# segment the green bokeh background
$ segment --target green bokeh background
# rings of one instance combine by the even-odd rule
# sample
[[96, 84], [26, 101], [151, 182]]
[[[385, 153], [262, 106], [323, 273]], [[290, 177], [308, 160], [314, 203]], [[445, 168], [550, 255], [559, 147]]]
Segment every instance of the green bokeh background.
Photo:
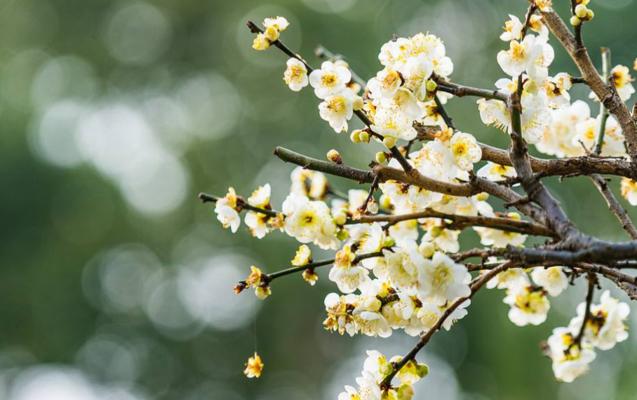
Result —
[[[276, 233], [258, 242], [242, 228], [236, 236], [218, 226], [211, 208], [195, 200], [199, 190], [223, 195], [230, 184], [243, 194], [266, 182], [272, 183], [275, 205], [285, 197], [292, 167], [273, 158], [272, 149], [279, 144], [320, 158], [335, 146], [350, 165], [366, 166], [378, 146], [353, 146], [346, 135], [337, 135], [318, 117], [316, 100], [310, 92], [291, 93], [281, 81], [285, 58], [277, 52], [254, 53], [245, 20], [283, 14], [293, 23], [283, 38], [316, 66], [313, 50], [318, 43], [346, 56], [354, 70], [367, 79], [378, 70], [377, 49], [393, 36], [429, 31], [443, 38], [455, 65], [454, 81], [489, 88], [502, 74], [494, 58], [504, 44], [497, 38], [508, 13], [523, 16], [526, 1], [333, 0], [137, 1], [85, 0], [0, 0], [0, 390], [0, 399], [20, 400], [255, 399], [331, 399], [360, 372], [365, 349], [378, 349], [390, 355], [406, 353], [415, 339], [396, 332], [389, 340], [341, 337], [322, 330], [323, 296], [334, 288], [321, 271], [321, 282], [311, 289], [296, 275], [276, 282], [270, 299], [260, 303], [249, 293], [234, 297], [232, 283], [246, 274], [252, 262], [269, 271], [285, 266], [296, 248], [292, 239]], [[469, 315], [449, 333], [439, 334], [419, 358], [431, 365], [432, 374], [417, 385], [415, 399], [634, 399], [637, 384], [634, 378], [636, 343], [634, 337], [597, 357], [590, 374], [570, 385], [556, 383], [538, 345], [555, 326], [566, 324], [583, 295], [580, 284], [553, 304], [550, 320], [540, 327], [517, 328], [508, 322], [502, 292], [485, 292], [476, 298]], [[637, 30], [630, 22], [637, 9], [634, 0], [592, 0], [596, 18], [585, 26], [584, 39], [598, 62], [597, 48], [610, 45], [614, 62], [632, 66]], [[619, 241], [624, 235], [590, 182], [583, 178], [549, 181], [568, 213], [584, 231]], [[482, 141], [503, 145], [507, 136], [480, 123], [474, 99], [454, 99], [448, 107], [459, 129], [473, 133]], [[256, 345], [267, 366], [259, 381], [247, 381], [240, 371]], [[577, 72], [562, 50], [557, 49], [552, 71]], [[583, 99], [589, 93], [577, 87], [572, 95]], [[466, 233], [464, 244], [476, 244], [476, 236]], [[566, 11], [566, 1], [554, 0], [559, 11]], [[347, 182], [332, 180], [339, 189], [347, 190]]]

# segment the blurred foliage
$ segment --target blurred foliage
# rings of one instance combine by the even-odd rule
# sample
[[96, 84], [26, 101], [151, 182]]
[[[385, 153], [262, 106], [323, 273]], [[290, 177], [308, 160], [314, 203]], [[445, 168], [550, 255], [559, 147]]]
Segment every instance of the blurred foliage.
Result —
[[[346, 56], [357, 73], [368, 78], [378, 69], [377, 49], [393, 35], [429, 31], [442, 37], [455, 64], [454, 81], [489, 88], [501, 74], [494, 57], [503, 44], [497, 38], [508, 13], [523, 15], [526, 1], [331, 0], [139, 1], [85, 0], [1, 0], [0, 5], [0, 183], [0, 321], [0, 398], [14, 400], [197, 399], [330, 399], [359, 372], [366, 347], [402, 355], [415, 340], [397, 333], [389, 340], [341, 337], [322, 331], [323, 297], [332, 287], [321, 272], [322, 282], [312, 289], [295, 275], [275, 283], [272, 297], [260, 304], [249, 292], [237, 297], [230, 290], [254, 263], [270, 271], [286, 265], [294, 253], [294, 241], [277, 233], [257, 242], [244, 229], [234, 236], [217, 225], [210, 207], [196, 202], [198, 190], [223, 194], [229, 184], [244, 194], [268, 180], [273, 186], [275, 204], [285, 197], [291, 167], [273, 159], [271, 151], [278, 144], [319, 157], [337, 146], [348, 163], [364, 166], [377, 147], [351, 145], [346, 135], [336, 135], [319, 119], [313, 95], [290, 93], [281, 80], [285, 58], [275, 51], [257, 54], [250, 49], [251, 38], [244, 21], [282, 14], [292, 21], [284, 39], [316, 65], [312, 51], [318, 43]], [[432, 366], [432, 374], [418, 385], [416, 399], [580, 399], [634, 399], [635, 340], [599, 356], [591, 373], [572, 385], [557, 384], [537, 345], [558, 324], [565, 324], [583, 295], [580, 287], [573, 296], [554, 302], [551, 319], [541, 327], [519, 329], [508, 322], [501, 292], [488, 292], [476, 298], [469, 316], [450, 333], [438, 335], [420, 358]], [[605, 44], [613, 48], [613, 62], [632, 65], [637, 30], [627, 19], [637, 11], [634, 0], [592, 0], [596, 19], [585, 27], [585, 40], [597, 61], [596, 49]], [[624, 236], [591, 184], [584, 178], [550, 182], [567, 211], [584, 230], [614, 240]], [[482, 141], [503, 145], [507, 137], [481, 125], [473, 99], [456, 99], [448, 106], [459, 128], [476, 134]], [[248, 382], [240, 371], [256, 345], [266, 364], [263, 378]], [[564, 53], [558, 50], [552, 71], [576, 72]], [[555, 0], [559, 11], [566, 11], [567, 1]], [[468, 232], [465, 244], [476, 244], [476, 237]], [[334, 185], [346, 191], [346, 183], [335, 178]], [[588, 94], [579, 87], [574, 93], [582, 99]]]

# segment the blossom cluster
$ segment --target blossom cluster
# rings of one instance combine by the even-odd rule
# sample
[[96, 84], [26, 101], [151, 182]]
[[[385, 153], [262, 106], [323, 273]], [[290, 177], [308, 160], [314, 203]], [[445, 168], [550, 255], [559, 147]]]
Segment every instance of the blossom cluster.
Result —
[[608, 350], [614, 347], [617, 343], [625, 340], [628, 336], [626, 322], [630, 310], [627, 304], [619, 301], [611, 296], [608, 290], [601, 295], [600, 304], [591, 305], [589, 312], [589, 318], [584, 322], [586, 312], [586, 303], [581, 303], [577, 308], [577, 315], [572, 319], [567, 327], [555, 328], [548, 340], [549, 354], [552, 360], [553, 370], [558, 379], [565, 382], [571, 382], [576, 378], [587, 371], [590, 363], [594, 360], [596, 355], [594, 349]]
[[[556, 265], [515, 265], [491, 276], [493, 265], [504, 265], [505, 258], [491, 257], [477, 266], [464, 263], [460, 251], [460, 235], [469, 225], [486, 250], [523, 248], [528, 236], [523, 230], [502, 228], [502, 223], [523, 224], [520, 213], [494, 210], [487, 193], [454, 196], [395, 179], [376, 180], [370, 191], [353, 189], [342, 194], [335, 190], [323, 173], [299, 167], [292, 171], [289, 193], [278, 209], [271, 206], [271, 185], [263, 184], [245, 200], [231, 187], [223, 198], [216, 199], [215, 214], [224, 227], [236, 232], [242, 223], [240, 213], [245, 211], [244, 223], [258, 240], [277, 229], [301, 243], [287, 272], [299, 272], [313, 286], [319, 278], [315, 269], [330, 264], [328, 277], [338, 290], [326, 295], [324, 329], [341, 334], [389, 337], [396, 329], [417, 337], [443, 328], [447, 330], [467, 314], [472, 295], [486, 276], [486, 287], [504, 290], [503, 302], [509, 306], [508, 317], [516, 326], [539, 325], [546, 321], [551, 299], [562, 294], [579, 274], [573, 267]], [[397, 170], [411, 168], [420, 176], [443, 185], [461, 185], [477, 177], [497, 185], [517, 179], [516, 168], [489, 161], [483, 164], [483, 147], [474, 135], [453, 128], [441, 109], [452, 96], [438, 87], [448, 84], [454, 67], [442, 41], [432, 34], [418, 33], [410, 37], [397, 37], [382, 45], [378, 57], [382, 67], [368, 82], [357, 82], [347, 63], [341, 59], [326, 60], [315, 70], [299, 56], [288, 59], [282, 80], [295, 93], [310, 85], [319, 101], [319, 115], [335, 132], [350, 132], [350, 120], [356, 114], [366, 126], [351, 131], [352, 142], [367, 143], [374, 138], [394, 152], [377, 154], [376, 163]], [[558, 158], [591, 154], [597, 144], [601, 151], [600, 156], [627, 158], [623, 132], [616, 118], [603, 112], [593, 118], [588, 102], [570, 98], [574, 78], [565, 72], [549, 74], [554, 52], [541, 14], [530, 14], [525, 22], [511, 14], [500, 37], [509, 47], [497, 53], [497, 62], [506, 76], [495, 83], [499, 96], [519, 95], [521, 136], [541, 152]], [[555, 329], [547, 344], [556, 379], [569, 382], [586, 371], [597, 350], [607, 350], [627, 338], [625, 322], [629, 307], [604, 291], [598, 304], [582, 303], [568, 326]], [[412, 384], [427, 374], [427, 367], [410, 358], [399, 370], [393, 370], [402, 358], [389, 359], [377, 352], [369, 352], [357, 387], [347, 386], [338, 400], [410, 399], [413, 394]], [[493, 95], [478, 99], [477, 106], [482, 122], [513, 134], [512, 105]], [[266, 19], [252, 46], [259, 51], [268, 48], [290, 24], [283, 17]], [[271, 294], [270, 284], [274, 276], [253, 265], [249, 276], [236, 287], [237, 293], [250, 286], [262, 300]], [[624, 102], [634, 93], [629, 69], [620, 64], [609, 70], [609, 81]], [[623, 177], [620, 193], [632, 204], [637, 206], [637, 182]], [[326, 262], [314, 263], [312, 246], [334, 251], [334, 258]], [[587, 1], [579, 1], [575, 15], [580, 24], [592, 18]], [[497, 227], [482, 223], [455, 225], [454, 218], [489, 219], [501, 223]], [[436, 128], [432, 137], [418, 138], [417, 124]], [[249, 376], [259, 376], [262, 365], [260, 358], [252, 361]], [[331, 150], [326, 158], [335, 164], [343, 163], [338, 151]], [[539, 10], [550, 10], [550, 1], [534, 1]], [[384, 378], [395, 375], [396, 383], [383, 387]], [[603, 142], [597, 143], [603, 127]], [[398, 150], [397, 143], [407, 143]]]
[[[548, 69], [554, 58], [554, 50], [548, 42], [548, 30], [542, 22], [540, 16], [534, 15], [530, 21], [529, 28], [535, 34], [526, 34], [522, 40], [523, 23], [513, 15], [505, 24], [505, 31], [500, 38], [509, 43], [509, 49], [498, 52], [497, 60], [503, 72], [510, 77], [497, 80], [495, 86], [500, 92], [508, 95], [521, 89], [522, 121], [522, 131], [524, 139], [529, 143], [534, 144], [537, 150], [545, 154], [561, 157], [586, 155], [593, 152], [603, 122], [605, 132], [601, 150], [602, 156], [625, 157], [626, 153], [622, 130], [614, 116], [592, 115], [588, 103], [578, 100], [571, 102], [570, 91], [573, 85], [572, 78], [569, 74], [562, 72], [550, 76]], [[478, 99], [478, 106], [482, 121], [510, 133], [511, 129], [511, 118], [510, 111], [505, 104], [496, 100]], [[628, 100], [635, 91], [629, 69], [623, 65], [617, 65], [610, 70], [609, 80], [615, 88], [622, 101]], [[589, 98], [598, 99], [592, 92]]]
[[357, 387], [346, 386], [344, 391], [338, 395], [338, 400], [363, 400], [372, 399], [397, 400], [410, 399], [413, 395], [413, 384], [428, 374], [428, 367], [424, 364], [409, 360], [401, 370], [397, 373], [396, 378], [398, 383], [395, 387], [383, 392], [380, 387], [383, 379], [394, 369], [393, 364], [403, 359], [398, 355], [388, 360], [385, 356], [377, 351], [368, 351], [366, 360], [365, 360], [361, 376], [356, 379]]

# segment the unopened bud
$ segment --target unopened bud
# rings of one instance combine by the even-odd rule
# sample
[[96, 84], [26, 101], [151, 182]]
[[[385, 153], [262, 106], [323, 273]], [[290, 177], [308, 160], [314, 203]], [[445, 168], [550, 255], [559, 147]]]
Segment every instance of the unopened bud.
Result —
[[387, 160], [386, 154], [383, 152], [377, 152], [375, 155], [375, 159], [377, 163], [382, 164], [384, 164]]
[[397, 141], [397, 140], [395, 137], [391, 136], [385, 136], [383, 140], [383, 144], [388, 148], [391, 148], [395, 146]]
[[236, 294], [240, 294], [243, 290], [247, 288], [247, 285], [245, 281], [240, 281], [233, 289], [235, 293]]
[[303, 279], [307, 282], [312, 286], [314, 286], [316, 282], [317, 282], [319, 278], [317, 274], [315, 273], [313, 269], [307, 269], [303, 271], [302, 275]]
[[575, 7], [574, 13], [578, 18], [582, 19], [586, 19], [588, 11], [588, 7], [587, 9], [586, 5], [580, 4]]
[[377, 202], [372, 198], [368, 203], [367, 206], [367, 211], [372, 214], [377, 214], [379, 210], [379, 206]]
[[341, 231], [338, 231], [337, 235], [336, 235], [339, 240], [343, 241], [349, 238], [349, 234], [347, 230], [343, 229], [339, 230]]
[[595, 15], [593, 10], [589, 9], [588, 8], [587, 13], [586, 19], [590, 21], [591, 20], [593, 19]]
[[380, 207], [382, 207], [384, 209], [391, 209], [392, 206], [391, 199], [390, 197], [383, 194], [380, 199]]
[[485, 192], [482, 192], [476, 195], [476, 200], [481, 201], [485, 201], [489, 198], [489, 194]]
[[576, 16], [575, 15], [570, 18], [570, 24], [573, 26], [579, 26], [581, 24], [581, 20]]
[[264, 34], [264, 35], [270, 42], [274, 42], [279, 39], [280, 34], [279, 30], [275, 27], [274, 26], [270, 26], [265, 29]]
[[387, 236], [384, 241], [382, 245], [383, 248], [389, 248], [393, 247], [396, 243], [394, 239], [390, 236]]
[[350, 140], [354, 143], [360, 143], [361, 140], [360, 135], [362, 131], [360, 130], [354, 130], [350, 135]]
[[418, 249], [421, 255], [426, 258], [430, 258], [434, 255], [436, 250], [436, 246], [431, 242], [427, 242], [423, 241], [419, 246]]
[[427, 92], [434, 92], [437, 88], [438, 85], [437, 84], [434, 80], [430, 79], [426, 81], [426, 88]]
[[335, 214], [333, 218], [335, 224], [341, 226], [345, 224], [347, 220], [347, 217], [345, 213], [344, 212], [340, 212], [336, 214]]
[[337, 150], [333, 149], [332, 149], [327, 152], [326, 156], [328, 160], [333, 162], [337, 164], [342, 164], [343, 162], [342, 158], [340, 154]]
[[359, 136], [360, 142], [365, 143], [369, 143], [370, 139], [370, 136], [368, 132], [363, 130], [362, 129]]
[[264, 34], [260, 33], [254, 38], [252, 48], [256, 50], [261, 51], [265, 50], [270, 47], [270, 42], [266, 37]]

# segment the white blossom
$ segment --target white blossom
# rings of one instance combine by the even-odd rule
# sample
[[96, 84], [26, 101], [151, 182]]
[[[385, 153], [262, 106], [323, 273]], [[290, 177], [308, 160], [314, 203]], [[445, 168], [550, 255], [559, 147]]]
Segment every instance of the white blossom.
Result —
[[284, 73], [284, 80], [290, 89], [297, 92], [308, 85], [309, 81], [307, 73], [307, 69], [302, 62], [295, 58], [290, 58], [287, 62], [287, 67]]
[[562, 291], [566, 289], [569, 283], [567, 276], [563, 271], [563, 268], [558, 266], [552, 266], [554, 267], [542, 268], [536, 268], [532, 271], [531, 276], [534, 282], [539, 286], [540, 286], [547, 291], [550, 296], [557, 296], [562, 293]]
[[464, 265], [458, 264], [442, 252], [436, 252], [433, 256], [431, 260], [425, 260], [425, 266], [421, 274], [419, 292], [422, 297], [438, 305], [442, 305], [457, 298], [470, 295], [469, 285], [471, 276]]
[[346, 89], [346, 86], [351, 79], [351, 73], [348, 68], [340, 64], [329, 61], [322, 62], [321, 68], [311, 72], [309, 76], [309, 83], [314, 88], [316, 96], [321, 99], [325, 99], [331, 96], [337, 95]]
[[313, 243], [324, 249], [332, 248], [336, 248], [339, 242], [336, 236], [336, 226], [333, 220], [328, 207], [324, 202], [318, 201], [311, 201], [306, 197], [291, 193], [283, 203], [282, 210], [285, 217], [285, 232], [294, 237], [301, 243]]
[[571, 382], [589, 370], [589, 365], [595, 358], [595, 353], [587, 343], [575, 343], [575, 337], [568, 328], [556, 328], [548, 339], [549, 353], [552, 360], [552, 364], [555, 377], [559, 380], [565, 382]]
[[510, 320], [517, 326], [534, 325], [538, 325], [542, 323], [546, 320], [548, 312], [550, 308], [550, 304], [543, 289], [530, 286], [515, 286], [507, 290], [507, 295], [504, 299], [505, 303], [511, 306], [508, 315]]

